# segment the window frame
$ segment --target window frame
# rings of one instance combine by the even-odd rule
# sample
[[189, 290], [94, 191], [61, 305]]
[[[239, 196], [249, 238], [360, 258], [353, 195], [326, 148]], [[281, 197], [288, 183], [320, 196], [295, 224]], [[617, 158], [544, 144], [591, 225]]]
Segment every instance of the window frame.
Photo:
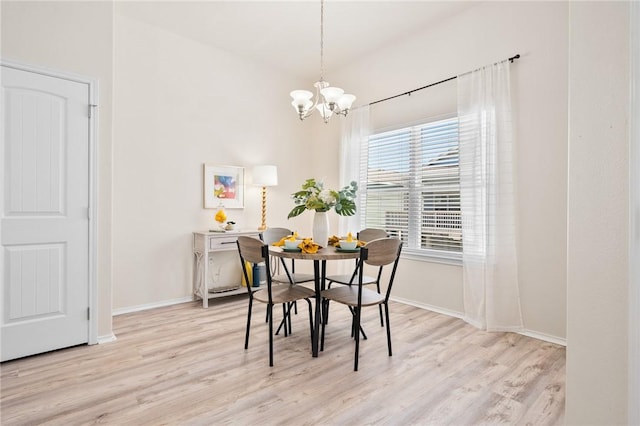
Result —
[[[384, 133], [393, 132], [409, 131], [411, 135], [411, 140], [421, 140], [420, 134], [423, 128], [429, 125], [454, 119], [458, 119], [457, 114], [449, 114], [444, 116], [431, 117], [421, 121], [383, 129], [378, 129], [368, 136], [360, 152], [361, 158], [359, 162], [360, 172], [360, 187], [364, 189], [361, 206], [359, 210], [360, 222], [366, 225], [366, 201], [368, 197], [367, 188], [369, 181], [369, 159], [370, 139]], [[458, 251], [423, 248], [415, 248], [421, 245], [420, 240], [422, 236], [420, 219], [407, 222], [408, 242], [403, 249], [401, 256], [404, 259], [454, 265], [462, 265], [462, 250]], [[415, 167], [410, 166], [415, 163], [415, 149], [410, 149], [409, 171], [410, 179], [409, 198], [422, 197], [421, 193], [425, 189], [419, 189], [410, 182], [417, 182], [416, 177], [421, 176], [421, 172]], [[407, 211], [408, 217], [422, 217], [424, 210], [424, 202], [421, 198], [416, 204], [415, 198], [413, 202], [408, 201]], [[415, 207], [421, 205], [423, 206], [421, 211]], [[460, 190], [458, 180], [458, 195]]]

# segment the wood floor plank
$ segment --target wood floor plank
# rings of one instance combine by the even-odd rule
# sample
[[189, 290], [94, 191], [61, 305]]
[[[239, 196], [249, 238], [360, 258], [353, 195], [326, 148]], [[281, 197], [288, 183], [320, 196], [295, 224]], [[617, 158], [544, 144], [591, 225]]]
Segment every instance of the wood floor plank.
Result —
[[358, 372], [353, 371], [354, 343], [350, 336], [350, 312], [333, 305], [325, 339], [325, 350], [312, 359], [306, 305], [293, 317], [293, 334], [274, 336], [274, 367], [268, 367], [268, 338], [262, 303], [254, 307], [249, 349], [243, 349], [247, 307], [246, 295], [214, 300], [206, 310], [197, 301], [114, 317], [115, 342], [100, 345], [75, 347], [0, 364], [0, 424], [5, 425], [65, 425], [106, 424], [113, 425], [290, 424], [313, 425], [354, 424], [405, 424], [434, 425], [517, 424], [548, 425], [561, 424], [564, 418], [565, 348], [516, 334], [482, 332], [458, 319], [394, 302], [390, 307], [394, 356], [388, 357], [385, 328], [380, 327], [377, 309], [364, 309], [362, 323], [369, 339], [362, 340]]

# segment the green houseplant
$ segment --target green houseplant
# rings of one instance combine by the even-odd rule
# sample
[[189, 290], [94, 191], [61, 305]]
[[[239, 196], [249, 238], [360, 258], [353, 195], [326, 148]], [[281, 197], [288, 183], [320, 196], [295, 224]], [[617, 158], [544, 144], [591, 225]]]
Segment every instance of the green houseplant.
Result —
[[301, 190], [291, 194], [294, 200], [295, 206], [288, 214], [288, 218], [292, 218], [298, 216], [306, 210], [314, 210], [318, 212], [327, 212], [333, 208], [337, 214], [344, 216], [353, 216], [356, 212], [355, 200], [358, 187], [355, 181], [350, 182], [350, 184], [337, 191], [329, 189], [325, 189], [323, 183], [312, 178], [306, 180]]

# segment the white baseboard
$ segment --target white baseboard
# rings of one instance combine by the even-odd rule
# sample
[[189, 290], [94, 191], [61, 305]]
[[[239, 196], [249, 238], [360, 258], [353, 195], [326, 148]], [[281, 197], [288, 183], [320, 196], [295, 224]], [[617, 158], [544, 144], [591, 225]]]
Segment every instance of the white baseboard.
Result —
[[[390, 297], [391, 300], [419, 308], [450, 316], [455, 318], [464, 319], [464, 313], [446, 309], [427, 304], [417, 302], [407, 299], [396, 297]], [[522, 330], [515, 333], [517, 333], [529, 337], [548, 342], [560, 345], [566, 347], [566, 338], [562, 338], [531, 330]]]
[[521, 330], [518, 334], [544, 341], [560, 345], [566, 347], [566, 338], [562, 338], [531, 330]]
[[156, 302], [140, 305], [128, 307], [115, 309], [112, 312], [112, 316], [122, 315], [123, 314], [141, 311], [161, 307], [173, 305], [183, 303], [190, 302], [194, 300], [193, 296], [187, 296], [182, 298], [167, 300]]
[[419, 308], [450, 316], [456, 318], [463, 319], [464, 313], [451, 310], [427, 304], [416, 302], [412, 300], [396, 297], [390, 297], [391, 300]]
[[111, 333], [110, 334], [101, 336], [98, 336], [97, 343], [100, 344], [108, 343], [116, 341], [117, 339], [115, 335], [116, 334]]

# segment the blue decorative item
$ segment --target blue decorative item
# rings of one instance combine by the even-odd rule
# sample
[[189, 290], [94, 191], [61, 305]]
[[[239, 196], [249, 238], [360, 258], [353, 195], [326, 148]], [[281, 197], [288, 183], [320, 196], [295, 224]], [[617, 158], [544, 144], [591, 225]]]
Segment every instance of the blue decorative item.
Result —
[[259, 287], [260, 285], [260, 270], [258, 264], [253, 264], [252, 271], [252, 282], [253, 280], [252, 286], [255, 287]]

